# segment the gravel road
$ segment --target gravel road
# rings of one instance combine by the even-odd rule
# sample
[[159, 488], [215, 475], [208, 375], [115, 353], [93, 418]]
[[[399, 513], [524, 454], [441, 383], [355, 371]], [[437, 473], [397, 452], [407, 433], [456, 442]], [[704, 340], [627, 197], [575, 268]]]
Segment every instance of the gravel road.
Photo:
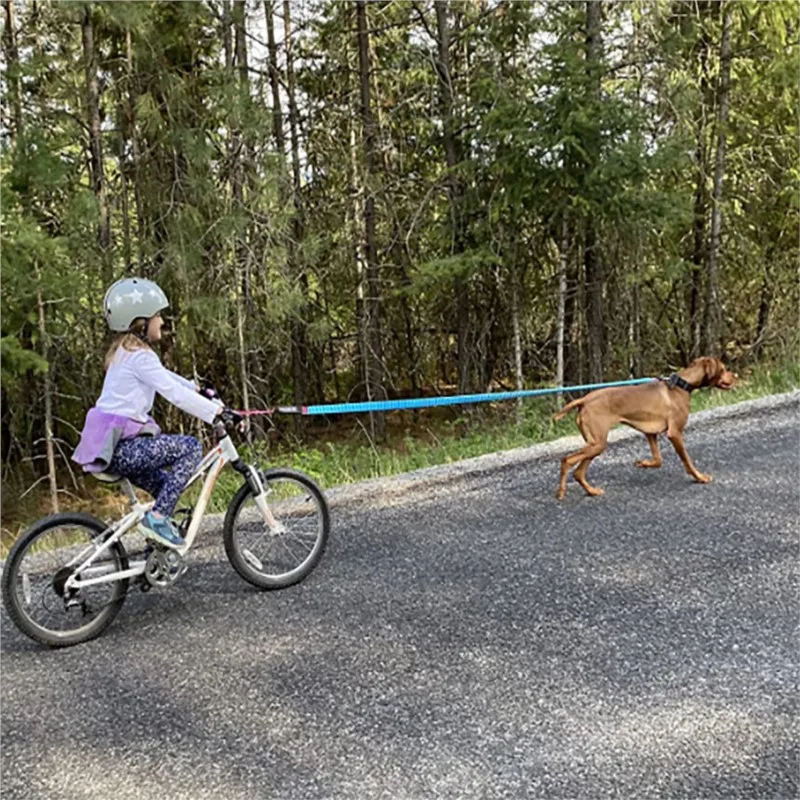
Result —
[[797, 713], [798, 529], [800, 453], [799, 392], [692, 416], [686, 444], [699, 469], [714, 476], [709, 486], [692, 483], [667, 442], [662, 470], [638, 470], [632, 462], [648, 454], [645, 438], [622, 433], [590, 470], [591, 480], [608, 491], [603, 498], [588, 498], [573, 482], [563, 503], [555, 501], [559, 455], [575, 444], [567, 440], [330, 491], [333, 537], [322, 563], [303, 584], [277, 593], [260, 593], [241, 581], [225, 560], [219, 538], [220, 518], [211, 521], [186, 575], [172, 589], [132, 594], [113, 626], [98, 641], [54, 652], [26, 640], [2, 615], [2, 799], [264, 798], [352, 800], [438, 798], [796, 798], [800, 792]]

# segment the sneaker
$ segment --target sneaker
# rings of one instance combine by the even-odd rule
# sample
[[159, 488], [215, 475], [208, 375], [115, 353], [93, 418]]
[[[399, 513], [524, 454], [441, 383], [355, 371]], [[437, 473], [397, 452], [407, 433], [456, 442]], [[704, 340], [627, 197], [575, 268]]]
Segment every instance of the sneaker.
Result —
[[170, 519], [166, 517], [157, 517], [151, 512], [147, 512], [142, 520], [141, 525], [148, 537], [168, 547], [175, 548], [183, 546], [185, 542]]

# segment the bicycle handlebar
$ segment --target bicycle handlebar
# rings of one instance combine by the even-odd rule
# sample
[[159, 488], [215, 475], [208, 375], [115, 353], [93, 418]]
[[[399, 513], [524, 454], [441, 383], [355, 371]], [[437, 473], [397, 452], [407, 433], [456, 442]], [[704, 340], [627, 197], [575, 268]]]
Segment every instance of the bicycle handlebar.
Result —
[[212, 427], [217, 440], [220, 440], [229, 434], [229, 429], [235, 429], [240, 432], [244, 432], [245, 418], [240, 414], [234, 410], [223, 407], [214, 419], [212, 423]]

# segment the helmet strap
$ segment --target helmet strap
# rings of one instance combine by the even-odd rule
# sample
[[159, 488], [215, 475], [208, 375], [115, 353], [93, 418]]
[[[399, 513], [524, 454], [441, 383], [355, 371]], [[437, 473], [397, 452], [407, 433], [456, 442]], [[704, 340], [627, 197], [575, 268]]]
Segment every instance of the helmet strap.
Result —
[[144, 343], [149, 345], [148, 332], [150, 322], [150, 318], [145, 319], [145, 324], [141, 332], [137, 331], [132, 325], [129, 329], [128, 332]]

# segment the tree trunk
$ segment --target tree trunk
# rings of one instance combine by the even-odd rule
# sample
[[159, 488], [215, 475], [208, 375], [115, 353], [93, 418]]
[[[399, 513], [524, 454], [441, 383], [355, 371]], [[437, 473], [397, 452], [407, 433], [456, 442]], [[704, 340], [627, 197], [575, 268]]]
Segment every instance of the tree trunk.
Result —
[[[407, 372], [410, 383], [412, 394], [417, 397], [420, 391], [418, 378], [419, 366], [418, 362], [419, 360], [418, 351], [415, 345], [415, 335], [412, 314], [408, 299], [404, 296], [402, 299], [402, 307], [405, 326], [405, 343], [406, 353], [408, 360], [408, 368]], [[407, 282], [407, 274], [405, 277]]]
[[[345, 207], [345, 223], [347, 231], [347, 237], [351, 246], [356, 270], [356, 297], [355, 308], [357, 363], [361, 365], [362, 381], [366, 384], [367, 345], [365, 339], [366, 333], [364, 299], [365, 294], [364, 283], [366, 273], [361, 243], [361, 230], [360, 221], [363, 217], [363, 201], [364, 189], [357, 157], [358, 149], [355, 120], [357, 109], [353, 108], [347, 119], [349, 145], [348, 174], [348, 193], [351, 200]], [[354, 74], [348, 62], [348, 74]]]
[[705, 153], [704, 130], [699, 130], [696, 151], [696, 158], [698, 166], [694, 205], [694, 242], [692, 260], [690, 306], [689, 310], [691, 329], [691, 354], [693, 358], [698, 356], [700, 350], [701, 328], [702, 266], [705, 259], [705, 227], [707, 208], [705, 182]]
[[126, 130], [123, 100], [119, 95], [117, 105], [118, 151], [120, 183], [121, 213], [123, 232], [123, 256], [127, 273], [132, 272], [132, 255], [131, 234], [129, 214], [128, 177], [129, 167], [126, 154], [127, 148], [125, 134]]
[[604, 280], [602, 263], [599, 253], [597, 239], [592, 221], [587, 219], [587, 228], [584, 254], [587, 306], [587, 353], [590, 382], [603, 382], [603, 374], [604, 327], [603, 304], [603, 294]]
[[[419, 396], [419, 358], [418, 349], [415, 345], [416, 337], [412, 310], [407, 293], [401, 292], [399, 297], [404, 323], [404, 347], [407, 366], [407, 374], [413, 396]], [[401, 287], [405, 289], [411, 285], [411, 280], [409, 276], [409, 255], [405, 246], [403, 236], [398, 219], [395, 216], [392, 237], [393, 244], [391, 249], [393, 260], [398, 266], [400, 270], [399, 281]]]
[[222, 5], [223, 45], [223, 49], [225, 61], [225, 69], [226, 73], [229, 77], [233, 77], [233, 40], [231, 28], [231, 9], [230, 0], [223, 0]]
[[703, 339], [703, 350], [705, 355], [717, 355], [721, 349], [720, 337], [721, 333], [721, 312], [718, 281], [718, 267], [722, 218], [722, 211], [721, 207], [725, 166], [725, 155], [731, 62], [731, 24], [732, 4], [728, 1], [722, 5], [723, 28], [720, 52], [720, 72], [717, 96], [718, 107], [717, 124], [717, 140], [714, 179], [712, 197], [712, 208], [710, 242], [706, 275]]
[[[366, 354], [365, 375], [368, 400], [382, 399], [386, 396], [383, 385], [380, 307], [380, 287], [376, 243], [374, 185], [376, 175], [375, 164], [375, 132], [370, 97], [370, 72], [369, 39], [367, 20], [367, 0], [359, 0], [356, 7], [359, 49], [359, 67], [361, 108], [366, 171], [364, 209], [364, 258], [366, 269], [367, 296], [365, 300]], [[385, 439], [385, 414], [380, 412], [370, 414], [373, 437], [379, 440]]]
[[5, 20], [5, 28], [4, 32], [7, 69], [6, 71], [14, 126], [14, 136], [17, 137], [23, 132], [23, 123], [19, 69], [20, 70], [19, 56], [16, 39], [16, 27], [13, 0], [4, 0]]
[[249, 89], [249, 74], [247, 44], [246, 19], [246, 4], [245, 0], [234, 0], [233, 11], [233, 18], [235, 37], [235, 54], [239, 85], [243, 89]]
[[574, 340], [571, 336], [568, 362], [568, 374], [572, 375], [571, 383], [578, 384], [587, 383], [586, 365], [587, 339], [585, 310], [586, 306], [586, 280], [583, 253], [582, 248], [575, 248], [574, 279], [575, 292], [567, 306], [567, 317], [570, 321], [569, 329], [575, 328]]
[[105, 285], [109, 285], [113, 278], [110, 256], [111, 233], [103, 159], [100, 112], [99, 85], [97, 75], [97, 63], [94, 42], [94, 34], [91, 4], [85, 4], [83, 9], [82, 28], [82, 37], [86, 84], [87, 119], [89, 128], [89, 142], [92, 188], [98, 202], [99, 212], [98, 239], [103, 265]]
[[[706, 179], [708, 171], [706, 138], [707, 134], [706, 117], [706, 109], [709, 99], [709, 88], [708, 65], [709, 45], [708, 34], [701, 15], [700, 21], [701, 29], [699, 44], [699, 55], [701, 71], [700, 96], [695, 120], [696, 140], [695, 154], [696, 170], [696, 182], [693, 213], [693, 239], [691, 283], [689, 308], [691, 348], [690, 354], [693, 359], [700, 355], [702, 330], [703, 266], [706, 260], [706, 223], [708, 207], [708, 197]], [[704, 4], [699, 6], [699, 10], [708, 7]]]
[[[462, 188], [456, 172], [460, 159], [459, 155], [460, 149], [455, 127], [454, 112], [454, 97], [450, 53], [450, 29], [448, 20], [449, 0], [435, 0], [438, 38], [438, 49], [436, 67], [439, 80], [439, 96], [443, 127], [443, 143], [448, 171], [447, 185], [453, 231], [452, 236], [451, 255], [459, 255], [464, 252], [465, 246], [461, 204]], [[470, 392], [470, 321], [468, 287], [463, 277], [457, 276], [454, 281], [455, 304], [457, 333], [458, 393]]]
[[641, 305], [639, 275], [639, 255], [637, 252], [636, 261], [633, 268], [633, 282], [631, 288], [631, 317], [629, 327], [629, 349], [631, 354], [629, 360], [629, 377], [641, 377], [642, 371], [641, 346]]
[[[52, 513], [58, 513], [59, 509], [58, 494], [58, 486], [55, 462], [53, 412], [53, 382], [50, 368], [49, 349], [49, 336], [46, 325], [45, 305], [40, 287], [37, 291], [38, 323], [42, 357], [48, 362], [48, 368], [44, 373], [45, 438], [51, 505]], [[37, 281], [41, 287], [41, 278], [36, 267]]]
[[[628, 338], [628, 374], [629, 378], [641, 376], [641, 318], [639, 273], [642, 260], [641, 236], [637, 234], [635, 238], [635, 246], [633, 259], [631, 267], [630, 298], [630, 317], [627, 334]], [[642, 24], [643, 18], [640, 14], [633, 24], [634, 50], [638, 53], [642, 52], [642, 43], [643, 31]], [[646, 114], [642, 99], [644, 76], [644, 70], [639, 68], [636, 86], [636, 101], [637, 113]], [[645, 8], [640, 2], [639, 8]], [[628, 279], [623, 275], [623, 281]]]
[[[248, 257], [244, 230], [239, 231], [235, 247], [234, 258], [235, 264], [234, 273], [236, 304], [236, 323], [240, 378], [244, 410], [250, 410], [248, 364], [245, 331], [247, 327], [247, 306], [248, 286], [246, 264]], [[236, 82], [240, 93], [248, 90], [249, 84], [246, 68], [246, 49], [244, 25], [244, 3], [240, 0], [234, 0], [232, 14], [229, 2], [223, 2], [223, 36], [226, 70], [230, 80]], [[244, 171], [242, 150], [244, 146], [241, 131], [242, 108], [244, 101], [240, 94], [236, 118], [233, 122], [229, 151], [231, 162], [231, 190], [236, 213], [242, 213], [244, 208]], [[231, 34], [231, 24], [234, 30], [235, 44]], [[236, 74], [237, 63], [239, 70], [238, 81]], [[242, 60], [246, 70], [242, 73]]]
[[[515, 264], [511, 275], [512, 305], [512, 321], [514, 356], [514, 369], [516, 390], [521, 391], [524, 385], [524, 380], [522, 364], [522, 342], [520, 321], [519, 294], [519, 277], [517, 273], [517, 265]], [[522, 421], [522, 409], [523, 401], [521, 397], [516, 401], [516, 424], [520, 425]]]
[[285, 169], [285, 140], [282, 107], [280, 92], [280, 79], [277, 55], [277, 45], [275, 37], [274, 26], [275, 3], [268, 0], [264, 1], [264, 10], [266, 22], [268, 43], [269, 74], [273, 108], [273, 133], [276, 146], [282, 166], [282, 181], [284, 178], [283, 169]]
[[300, 261], [299, 249], [304, 235], [303, 207], [301, 194], [300, 151], [298, 127], [298, 111], [297, 107], [290, 6], [288, 0], [284, 0], [284, 38], [286, 59], [287, 93], [289, 108], [289, 121], [292, 171], [292, 199], [293, 211], [289, 253], [290, 267], [298, 282], [303, 301], [292, 327], [293, 353], [293, 373], [295, 385], [295, 404], [300, 405], [308, 403], [309, 363], [308, 346], [306, 332], [306, 318], [309, 294], [308, 277]]
[[289, 105], [289, 122], [291, 146], [295, 215], [294, 221], [297, 240], [299, 243], [302, 233], [301, 179], [300, 170], [298, 120], [298, 111], [296, 99], [296, 82], [294, 66], [293, 47], [291, 32], [290, 0], [284, 0], [284, 23], [287, 82], [287, 93]]
[[[584, 261], [587, 295], [587, 319], [589, 382], [603, 382], [603, 361], [605, 338], [603, 304], [603, 299], [605, 276], [593, 217], [590, 213], [586, 220], [586, 226], [584, 248]], [[602, 53], [601, 26], [602, 0], [586, 0], [586, 69], [591, 103], [599, 103], [601, 96], [601, 82], [600, 69]], [[591, 169], [599, 161], [598, 142], [593, 136], [591, 141], [586, 148], [589, 162], [587, 170]]]
[[[288, 240], [287, 257], [290, 275], [297, 276], [302, 285], [303, 278], [298, 269], [297, 249], [299, 242], [298, 198], [299, 186], [299, 165], [297, 169], [297, 186], [290, 188], [286, 157], [284, 123], [280, 90], [280, 82], [274, 26], [275, 4], [271, 2], [264, 2], [267, 26], [270, 82], [273, 104], [273, 132], [280, 160], [280, 188], [281, 206], [285, 208], [291, 198], [294, 209], [292, 221], [292, 232]], [[307, 361], [305, 335], [301, 308], [300, 319], [292, 319], [291, 326], [292, 370], [295, 406], [305, 405], [308, 401], [307, 380]], [[291, 43], [290, 9], [284, 4], [284, 35], [287, 69], [290, 98], [294, 95], [294, 70], [290, 66], [292, 62]], [[296, 112], [290, 99], [290, 113], [293, 128], [292, 145], [292, 160], [298, 159], [296, 143], [296, 121], [292, 112]]]
[[[235, 58], [238, 75], [239, 101], [239, 116], [235, 138], [235, 161], [234, 197], [240, 212], [245, 212], [244, 187], [250, 170], [250, 144], [247, 136], [242, 135], [241, 129], [249, 102], [249, 76], [246, 31], [246, 0], [234, 0], [233, 9], [233, 18], [235, 42]], [[246, 243], [247, 235], [246, 230], [242, 230], [237, 248], [237, 262], [241, 271], [241, 290], [245, 307], [249, 312], [250, 306], [251, 263], [249, 255], [250, 251]]]
[[147, 278], [147, 272], [144, 267], [145, 215], [141, 173], [141, 164], [136, 112], [136, 87], [134, 78], [132, 40], [130, 30], [126, 30], [126, 75], [128, 82], [127, 107], [126, 117], [131, 148], [137, 228], [137, 249], [138, 273]]
[[[752, 358], [757, 361], [761, 357], [767, 332], [769, 321], [769, 316], [773, 295], [773, 284], [769, 266], [765, 266], [762, 285], [760, 293], [759, 312], [758, 316], [755, 340], [752, 351]], [[765, 263], [769, 264], [769, 257]]]
[[[556, 354], [556, 383], [558, 387], [563, 387], [565, 379], [565, 336], [567, 292], [567, 281], [569, 238], [569, 224], [566, 209], [562, 214], [562, 225], [559, 264], [559, 287], [557, 317]], [[560, 391], [557, 396], [559, 404], [563, 401]]]

